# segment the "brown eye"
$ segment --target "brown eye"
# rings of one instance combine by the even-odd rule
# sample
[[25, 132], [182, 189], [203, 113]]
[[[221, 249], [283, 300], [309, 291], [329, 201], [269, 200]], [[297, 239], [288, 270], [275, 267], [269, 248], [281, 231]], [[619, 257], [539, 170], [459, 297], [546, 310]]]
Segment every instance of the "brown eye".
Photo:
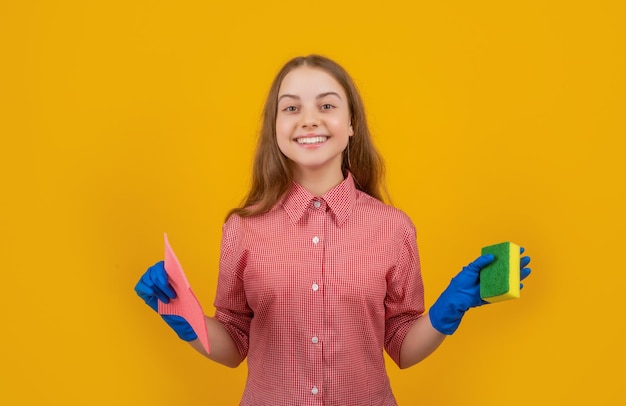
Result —
[[321, 107], [322, 110], [330, 110], [335, 108], [335, 106], [331, 104], [323, 104]]

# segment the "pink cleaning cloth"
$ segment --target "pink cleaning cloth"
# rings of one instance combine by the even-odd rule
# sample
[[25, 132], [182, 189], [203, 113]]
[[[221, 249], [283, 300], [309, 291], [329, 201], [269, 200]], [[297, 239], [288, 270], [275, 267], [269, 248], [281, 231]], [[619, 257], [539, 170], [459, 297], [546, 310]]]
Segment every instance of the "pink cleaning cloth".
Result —
[[168, 305], [158, 300], [158, 313], [162, 315], [177, 315], [182, 317], [190, 324], [207, 353], [210, 353], [210, 349], [204, 313], [200, 304], [191, 288], [180, 264], [168, 241], [167, 234], [164, 235], [165, 249], [165, 268], [170, 284], [176, 292], [177, 298], [171, 299]]

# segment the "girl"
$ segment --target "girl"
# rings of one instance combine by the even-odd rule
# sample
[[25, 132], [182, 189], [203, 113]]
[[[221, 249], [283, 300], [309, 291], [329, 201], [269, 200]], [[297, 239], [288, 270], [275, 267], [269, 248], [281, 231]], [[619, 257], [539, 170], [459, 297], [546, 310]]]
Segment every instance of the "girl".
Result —
[[[189, 324], [179, 316], [162, 316], [183, 340], [212, 360], [234, 368], [247, 357], [249, 373], [240, 405], [396, 405], [385, 369], [383, 347], [400, 368], [412, 367], [433, 352], [459, 325], [466, 310], [484, 303], [479, 297], [479, 270], [494, 259], [491, 255], [481, 256], [458, 273], [425, 316], [424, 294], [414, 225], [404, 212], [383, 203], [383, 162], [373, 145], [359, 92], [342, 66], [320, 55], [293, 58], [280, 70], [270, 89], [264, 109], [263, 123], [254, 162], [252, 187], [243, 205], [229, 212], [223, 231], [215, 317], [206, 317], [211, 353], [206, 354]], [[176, 296], [168, 282], [162, 261], [149, 268], [135, 287], [138, 294], [156, 311], [158, 299], [166, 303]], [[530, 274], [528, 256], [520, 261], [520, 278]]]

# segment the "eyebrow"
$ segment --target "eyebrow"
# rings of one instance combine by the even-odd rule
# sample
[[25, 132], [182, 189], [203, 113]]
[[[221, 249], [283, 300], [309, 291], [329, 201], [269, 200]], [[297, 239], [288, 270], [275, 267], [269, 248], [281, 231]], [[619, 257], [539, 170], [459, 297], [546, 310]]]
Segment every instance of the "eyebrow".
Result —
[[[327, 96], [333, 95], [340, 99], [341, 101], [341, 97], [338, 93], [330, 91], [332, 92], [328, 92], [322, 93], [316, 96], [316, 99], [321, 99]], [[284, 98], [290, 98], [298, 100], [300, 99], [300, 97], [296, 95], [288, 94], [284, 94], [280, 96], [279, 95], [278, 101], [279, 101]]]

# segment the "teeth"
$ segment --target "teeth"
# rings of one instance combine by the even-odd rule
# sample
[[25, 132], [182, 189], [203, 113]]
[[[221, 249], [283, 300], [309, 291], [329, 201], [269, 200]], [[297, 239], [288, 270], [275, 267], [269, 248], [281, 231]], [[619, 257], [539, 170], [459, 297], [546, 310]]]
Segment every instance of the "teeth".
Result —
[[327, 137], [310, 137], [308, 138], [298, 138], [297, 141], [298, 143], [303, 144], [309, 144], [322, 143], [326, 141]]

